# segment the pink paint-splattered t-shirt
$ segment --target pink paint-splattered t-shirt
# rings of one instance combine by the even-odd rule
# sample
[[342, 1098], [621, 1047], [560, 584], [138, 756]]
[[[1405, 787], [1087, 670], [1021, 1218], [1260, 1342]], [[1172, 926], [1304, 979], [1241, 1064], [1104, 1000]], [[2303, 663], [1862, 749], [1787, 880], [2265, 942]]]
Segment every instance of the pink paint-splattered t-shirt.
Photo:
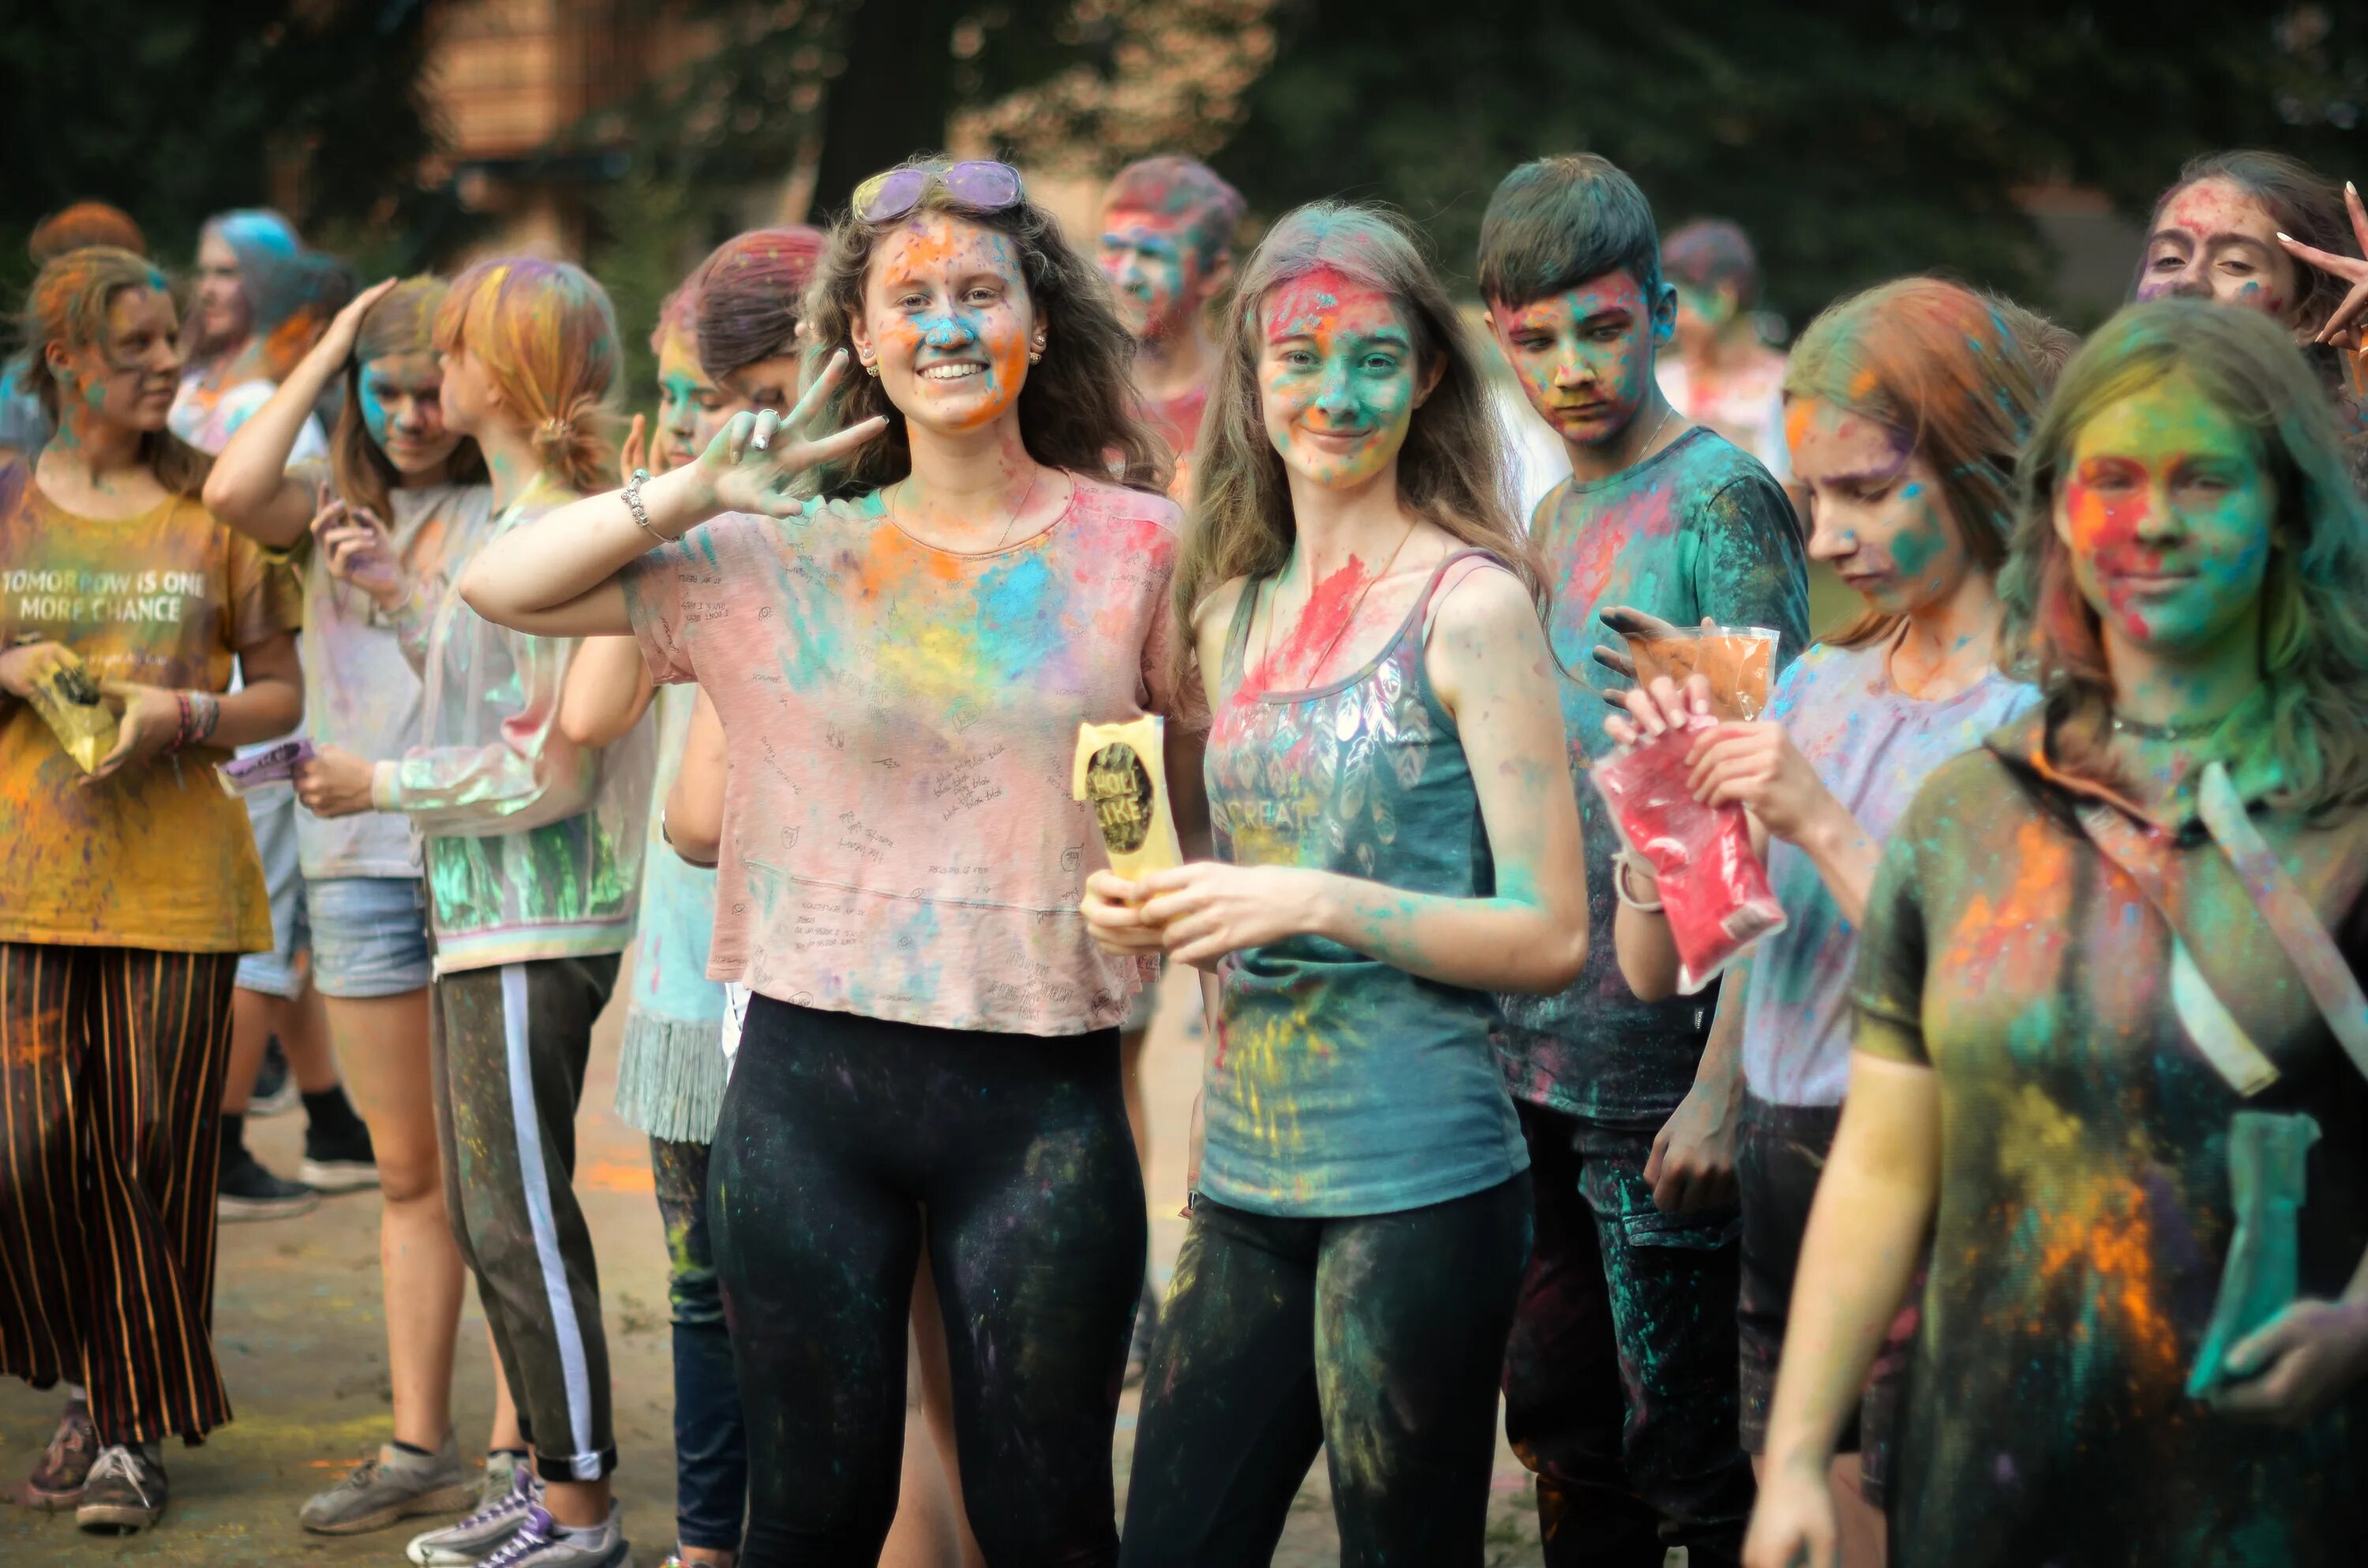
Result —
[[727, 514], [635, 562], [623, 578], [633, 625], [658, 681], [696, 681], [709, 693], [727, 731], [729, 767], [711, 975], [792, 1004], [941, 1028], [1054, 1036], [1119, 1025], [1146, 968], [1096, 949], [1076, 910], [1086, 875], [1104, 858], [1088, 809], [1069, 795], [1077, 725], [1167, 710], [1167, 654], [1178, 512], [1168, 499], [1074, 475], [1075, 498], [1051, 528], [994, 552], [958, 554], [922, 544], [886, 517], [877, 495], [833, 503], [798, 520]]

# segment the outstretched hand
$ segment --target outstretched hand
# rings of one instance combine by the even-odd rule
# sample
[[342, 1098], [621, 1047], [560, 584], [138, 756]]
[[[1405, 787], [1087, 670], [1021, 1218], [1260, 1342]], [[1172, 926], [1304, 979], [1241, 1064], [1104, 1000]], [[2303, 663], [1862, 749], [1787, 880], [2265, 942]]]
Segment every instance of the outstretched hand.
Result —
[[783, 519], [803, 515], [806, 501], [793, 493], [800, 480], [812, 469], [837, 459], [876, 437], [886, 426], [886, 419], [877, 415], [829, 435], [811, 438], [803, 433], [828, 393], [845, 373], [848, 356], [842, 348], [785, 416], [770, 409], [735, 414], [697, 460], [719, 510], [757, 513]]
[[[2351, 285], [2348, 292], [2321, 325], [2312, 341], [2320, 344], [2339, 344], [2358, 352], [2362, 346], [2362, 324], [2368, 317], [2368, 260], [2325, 251], [2280, 233], [2277, 238], [2294, 257]], [[2368, 210], [2355, 186], [2347, 181], [2344, 198], [2357, 244], [2368, 256]]]

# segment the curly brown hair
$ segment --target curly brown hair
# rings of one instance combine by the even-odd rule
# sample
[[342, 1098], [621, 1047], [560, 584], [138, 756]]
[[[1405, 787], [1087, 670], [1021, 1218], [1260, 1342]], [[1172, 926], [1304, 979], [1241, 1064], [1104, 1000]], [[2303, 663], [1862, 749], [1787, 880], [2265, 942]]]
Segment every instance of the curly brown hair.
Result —
[[[851, 324], [860, 318], [871, 260], [881, 238], [919, 213], [941, 213], [1009, 237], [1016, 244], [1030, 301], [1048, 329], [1043, 358], [1027, 371], [1018, 400], [1020, 433], [1029, 454], [1040, 463], [1116, 481], [1138, 489], [1164, 493], [1172, 465], [1162, 442], [1144, 426], [1130, 380], [1134, 344], [1115, 314], [1102, 272], [1068, 243], [1053, 215], [1025, 197], [1001, 210], [974, 210], [955, 199], [943, 180], [931, 180], [916, 206], [890, 222], [871, 224], [848, 212], [833, 224], [803, 312], [812, 326], [815, 366], [843, 348], [855, 360]], [[888, 421], [883, 435], [821, 471], [814, 480], [823, 495], [858, 494], [898, 482], [911, 472], [910, 445], [904, 420], [877, 379], [852, 373], [842, 378], [819, 412], [817, 428], [837, 429], [879, 415]], [[931, 157], [898, 165], [941, 172], [946, 162]]]

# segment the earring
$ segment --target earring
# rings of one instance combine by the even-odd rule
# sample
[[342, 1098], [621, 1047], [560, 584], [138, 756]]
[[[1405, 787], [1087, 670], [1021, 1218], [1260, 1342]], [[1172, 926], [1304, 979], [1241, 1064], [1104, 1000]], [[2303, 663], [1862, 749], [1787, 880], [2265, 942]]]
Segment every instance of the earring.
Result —
[[862, 362], [862, 367], [866, 374], [873, 379], [877, 379], [881, 373], [876, 359], [865, 358]]
[[1032, 365], [1042, 362], [1045, 351], [1043, 346], [1039, 345], [1031, 348], [1028, 356], [1028, 361]]

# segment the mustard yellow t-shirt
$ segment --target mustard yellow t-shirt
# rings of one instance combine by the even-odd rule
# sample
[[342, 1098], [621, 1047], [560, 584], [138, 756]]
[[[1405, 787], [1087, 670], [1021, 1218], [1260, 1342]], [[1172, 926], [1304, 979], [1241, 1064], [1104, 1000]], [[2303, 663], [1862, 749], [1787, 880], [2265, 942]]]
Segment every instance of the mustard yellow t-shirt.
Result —
[[[0, 695], [0, 941], [201, 952], [263, 951], [272, 946], [268, 904], [248, 817], [242, 802], [225, 792], [213, 769], [231, 755], [223, 748], [191, 748], [90, 783], [30, 704]], [[98, 678], [219, 692], [228, 687], [237, 652], [299, 627], [302, 608], [293, 577], [248, 540], [217, 522], [197, 500], [176, 496], [143, 515], [113, 520], [72, 515], [50, 502], [22, 463], [0, 471], [0, 647], [37, 635], [70, 647]]]

